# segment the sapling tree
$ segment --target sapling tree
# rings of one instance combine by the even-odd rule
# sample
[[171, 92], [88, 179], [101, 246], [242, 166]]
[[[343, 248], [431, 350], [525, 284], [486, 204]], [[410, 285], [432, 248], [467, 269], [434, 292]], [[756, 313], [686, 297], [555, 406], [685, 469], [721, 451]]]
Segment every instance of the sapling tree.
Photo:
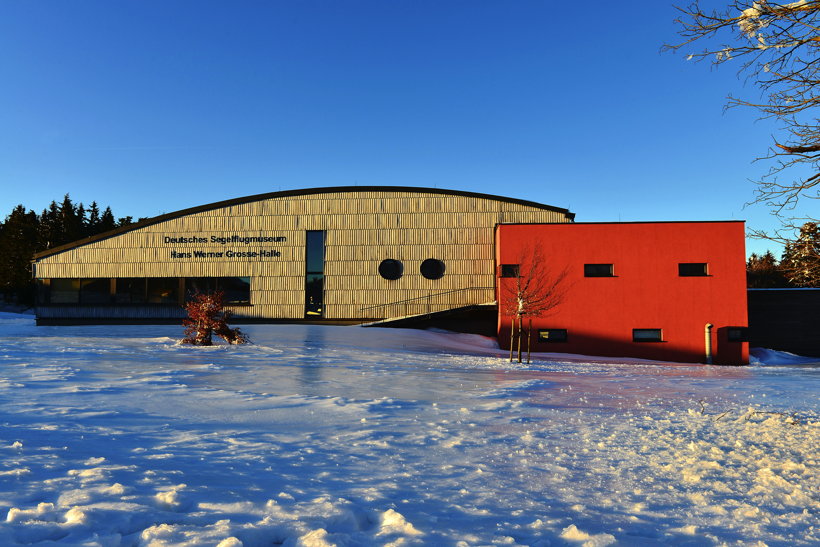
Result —
[[528, 361], [530, 353], [531, 341], [532, 319], [545, 316], [563, 302], [568, 287], [566, 283], [568, 272], [566, 268], [556, 273], [551, 271], [539, 246], [531, 246], [520, 252], [516, 278], [502, 284], [502, 299], [500, 303], [503, 313], [511, 318], [510, 355], [510, 362], [513, 361], [514, 348], [517, 347], [518, 363], [522, 362], [522, 341], [524, 337], [524, 322], [528, 323], [526, 334]]
[[230, 310], [224, 310], [224, 295], [222, 291], [195, 293], [190, 301], [186, 303], [185, 307], [188, 317], [182, 323], [185, 328], [184, 337], [181, 343], [202, 346], [212, 346], [214, 334], [224, 339], [229, 344], [241, 344], [250, 342], [247, 335], [241, 332], [239, 328], [232, 328], [227, 325], [232, 315]]

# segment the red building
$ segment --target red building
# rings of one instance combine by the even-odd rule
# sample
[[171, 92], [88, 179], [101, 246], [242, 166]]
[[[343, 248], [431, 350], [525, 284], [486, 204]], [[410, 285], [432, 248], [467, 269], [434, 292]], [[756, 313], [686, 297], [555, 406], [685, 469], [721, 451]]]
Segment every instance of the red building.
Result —
[[[532, 351], [633, 357], [657, 360], [725, 364], [748, 364], [744, 226], [742, 221], [714, 222], [588, 223], [554, 224], [499, 224], [496, 229], [496, 287], [499, 306], [498, 337], [502, 347], [509, 348], [516, 288], [532, 278], [534, 284], [547, 284], [564, 275], [555, 292], [563, 296], [561, 303], [539, 317], [532, 317]], [[524, 326], [528, 325], [530, 317], [524, 316]]]

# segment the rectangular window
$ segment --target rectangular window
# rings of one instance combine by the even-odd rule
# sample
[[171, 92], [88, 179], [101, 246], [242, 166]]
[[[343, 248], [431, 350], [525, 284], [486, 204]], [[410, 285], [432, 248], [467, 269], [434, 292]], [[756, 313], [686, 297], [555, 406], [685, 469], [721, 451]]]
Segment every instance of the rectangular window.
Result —
[[217, 278], [199, 277], [196, 278], [185, 278], [185, 298], [186, 302], [192, 300], [194, 295], [200, 293], [209, 293], [217, 291], [222, 291], [224, 304], [250, 304], [250, 277], [221, 277]]
[[219, 289], [223, 291], [225, 304], [250, 304], [250, 277], [226, 277], [224, 278], [217, 278]]
[[662, 342], [662, 329], [633, 329], [633, 342]]
[[50, 285], [50, 304], [79, 304], [80, 290], [80, 279], [52, 279]]
[[500, 267], [500, 277], [505, 278], [515, 278], [519, 277], [520, 268], [518, 264], [502, 264]]
[[116, 282], [115, 303], [120, 304], [143, 304], [147, 302], [146, 284], [147, 278], [117, 278]]
[[147, 301], [151, 304], [179, 304], [178, 298], [179, 282], [178, 278], [147, 278]]
[[613, 264], [584, 264], [584, 277], [614, 277], [614, 271]]
[[98, 278], [96, 279], [82, 279], [80, 290], [80, 303], [84, 305], [107, 304], [111, 303], [111, 283], [109, 278]]
[[687, 277], [708, 276], [708, 263], [679, 263], [679, 276], [683, 277]]
[[542, 329], [538, 331], [538, 341], [541, 342], [552, 343], [567, 342], [568, 338], [566, 329]]
[[50, 297], [49, 293], [50, 289], [51, 281], [50, 279], [36, 279], [37, 293], [37, 305], [46, 305], [50, 303]]
[[199, 293], [209, 293], [217, 290], [215, 278], [201, 277], [191, 277], [189, 278], [185, 278], [185, 300], [188, 301], [192, 300], [193, 296]]
[[748, 342], [748, 327], [727, 327], [727, 337], [729, 342]]

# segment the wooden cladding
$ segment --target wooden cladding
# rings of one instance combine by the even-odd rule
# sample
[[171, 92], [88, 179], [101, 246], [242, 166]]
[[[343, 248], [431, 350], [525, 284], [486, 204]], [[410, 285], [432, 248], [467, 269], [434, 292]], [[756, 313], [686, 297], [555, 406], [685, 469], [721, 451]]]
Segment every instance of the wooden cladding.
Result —
[[[394, 313], [386, 305], [375, 312], [362, 309], [449, 291], [456, 291], [434, 302], [436, 307], [477, 303], [471, 287], [492, 287], [494, 283], [493, 231], [497, 223], [539, 223], [571, 221], [571, 214], [536, 204], [450, 193], [346, 189], [342, 191], [268, 198], [200, 210], [184, 215], [164, 219], [38, 259], [36, 271], [39, 278], [180, 277], [252, 277], [251, 306], [235, 310], [238, 315], [251, 318], [303, 318], [305, 302], [305, 231], [325, 231], [324, 314], [325, 319], [371, 318]], [[385, 259], [401, 260], [404, 274], [397, 280], [387, 280], [378, 275], [378, 264]], [[446, 273], [439, 279], [428, 279], [420, 274], [421, 263], [429, 258], [443, 261]], [[229, 241], [235, 235], [242, 237], [269, 237], [275, 241], [242, 243]], [[422, 309], [416, 303], [403, 306], [408, 310]]]

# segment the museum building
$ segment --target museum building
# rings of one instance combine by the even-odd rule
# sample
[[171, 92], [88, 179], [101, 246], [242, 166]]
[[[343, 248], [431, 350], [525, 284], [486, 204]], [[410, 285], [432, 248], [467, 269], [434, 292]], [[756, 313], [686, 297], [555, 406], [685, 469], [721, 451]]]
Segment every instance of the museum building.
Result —
[[95, 321], [178, 319], [183, 313], [179, 306], [196, 290], [222, 289], [234, 317], [251, 320], [295, 320], [358, 321], [429, 312], [494, 301], [494, 227], [503, 222], [572, 222], [574, 215], [565, 209], [509, 198], [441, 189], [361, 186], [321, 188], [270, 193], [215, 203], [147, 219], [127, 227], [39, 253], [35, 257], [34, 274], [39, 284], [38, 324]]
[[[209, 204], [140, 221], [135, 224], [36, 254], [32, 266], [38, 286], [37, 324], [169, 322], [184, 317], [183, 303], [197, 292], [220, 289], [233, 316], [240, 321], [356, 323], [448, 315], [455, 322], [454, 310], [492, 309], [487, 330], [497, 332], [502, 348], [509, 345], [510, 320], [503, 302], [511, 280], [528, 269], [526, 249], [540, 248], [546, 272], [567, 271], [567, 292], [562, 304], [533, 322], [533, 351], [569, 352], [703, 362], [714, 357], [716, 363], [741, 364], [748, 361], [748, 347], [742, 340], [746, 324], [745, 265], [743, 223], [574, 223], [574, 214], [563, 208], [494, 195], [430, 188], [353, 186], [275, 192]], [[705, 324], [713, 324], [714, 334], [704, 335]]]

